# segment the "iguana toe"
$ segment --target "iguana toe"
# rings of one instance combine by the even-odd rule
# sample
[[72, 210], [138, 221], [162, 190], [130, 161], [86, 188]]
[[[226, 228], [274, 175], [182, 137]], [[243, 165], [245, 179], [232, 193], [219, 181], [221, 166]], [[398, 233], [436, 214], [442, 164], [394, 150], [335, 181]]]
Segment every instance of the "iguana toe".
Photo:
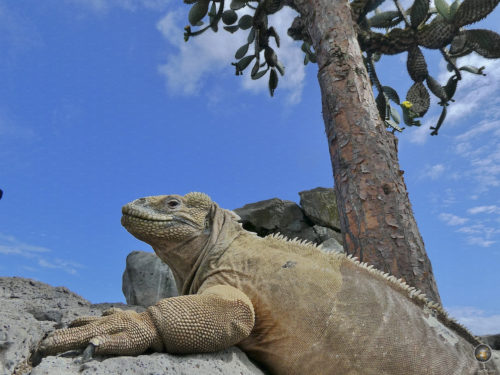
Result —
[[105, 312], [102, 317], [85, 317], [79, 318], [72, 322], [70, 328], [58, 330], [46, 336], [40, 343], [32, 357], [32, 361], [39, 363], [42, 357], [74, 349], [82, 349], [86, 347], [84, 354], [84, 361], [90, 360], [94, 354], [138, 355], [144, 352], [152, 345], [157, 348], [161, 349], [161, 341], [148, 313], [139, 314], [133, 311], [124, 311], [117, 309], [112, 309]]

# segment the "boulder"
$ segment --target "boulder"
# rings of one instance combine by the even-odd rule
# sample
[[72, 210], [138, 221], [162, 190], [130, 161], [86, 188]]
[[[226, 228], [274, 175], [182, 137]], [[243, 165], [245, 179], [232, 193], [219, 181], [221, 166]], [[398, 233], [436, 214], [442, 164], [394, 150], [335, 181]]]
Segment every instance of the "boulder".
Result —
[[311, 224], [306, 219], [300, 207], [295, 202], [274, 198], [271, 199], [248, 204], [240, 208], [235, 209], [234, 212], [239, 215], [244, 229], [257, 233], [261, 237], [278, 232], [289, 238], [293, 238], [298, 237], [305, 240], [317, 242], [317, 238]]
[[343, 247], [338, 241], [333, 238], [330, 238], [321, 243], [322, 249], [326, 252], [344, 252], [344, 248]]
[[[302, 240], [306, 240], [318, 244], [323, 244], [325, 249], [343, 251], [343, 238], [340, 232], [335, 196], [333, 189], [323, 188], [316, 189], [300, 192], [302, 208], [293, 202], [275, 198], [248, 204], [233, 211], [240, 216], [244, 229], [251, 231], [262, 237], [274, 233], [280, 233], [291, 239], [296, 237]], [[331, 239], [332, 241], [324, 242]]]
[[138, 305], [146, 307], [153, 305], [161, 299], [178, 295], [175, 281], [171, 270], [164, 262], [153, 253], [141, 251], [133, 251], [126, 257], [126, 267], [122, 279], [122, 290], [128, 304], [133, 305]]
[[315, 225], [312, 227], [316, 234], [319, 239], [318, 243], [323, 243], [329, 239], [333, 239], [337, 242], [342, 246], [343, 240], [342, 233], [327, 227], [323, 227], [318, 225]]
[[300, 204], [306, 216], [314, 223], [318, 225], [334, 229], [340, 232], [340, 223], [335, 192], [333, 188], [327, 188], [319, 187], [314, 189], [299, 192], [300, 200]]
[[63, 287], [55, 287], [33, 280], [15, 277], [0, 277], [0, 351], [0, 374], [30, 375], [91, 374], [103, 375], [114, 374], [200, 374], [227, 374], [264, 375], [261, 371], [251, 362], [242, 351], [235, 347], [217, 353], [189, 355], [183, 356], [160, 353], [136, 356], [120, 356], [98, 357], [82, 365], [80, 351], [70, 351], [60, 355], [43, 358], [39, 365], [32, 368], [28, 360], [32, 352], [45, 334], [57, 328], [65, 327], [70, 322], [80, 316], [100, 316], [104, 310], [114, 307], [125, 309], [132, 309], [139, 312], [144, 311], [144, 307], [126, 305], [118, 303], [93, 304]]
[[492, 335], [487, 335], [479, 337], [483, 340], [483, 342], [488, 345], [493, 349], [496, 350], [500, 350], [500, 334], [494, 334]]

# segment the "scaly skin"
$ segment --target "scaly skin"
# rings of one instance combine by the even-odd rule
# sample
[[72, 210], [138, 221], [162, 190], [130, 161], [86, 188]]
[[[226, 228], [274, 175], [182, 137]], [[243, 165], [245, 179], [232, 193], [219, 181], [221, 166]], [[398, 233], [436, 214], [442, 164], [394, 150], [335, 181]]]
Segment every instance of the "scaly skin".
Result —
[[[158, 256], [172, 268], [181, 296], [164, 299], [142, 313], [114, 311], [101, 318], [80, 318], [69, 328], [55, 331], [40, 344], [39, 353], [47, 355], [91, 344], [97, 354], [137, 355], [148, 349], [173, 353], [214, 352], [236, 344], [271, 374], [414, 375], [460, 375], [485, 374], [474, 357], [474, 347], [480, 343], [467, 330], [448, 318], [440, 306], [429, 301], [419, 292], [398, 280], [342, 254], [326, 254], [314, 245], [284, 239], [279, 236], [259, 237], [242, 229], [234, 213], [220, 208], [203, 193], [191, 193], [184, 196], [172, 195], [141, 198], [123, 207], [122, 223], [130, 233], [151, 245]], [[491, 361], [484, 366], [494, 374], [495, 368]]]

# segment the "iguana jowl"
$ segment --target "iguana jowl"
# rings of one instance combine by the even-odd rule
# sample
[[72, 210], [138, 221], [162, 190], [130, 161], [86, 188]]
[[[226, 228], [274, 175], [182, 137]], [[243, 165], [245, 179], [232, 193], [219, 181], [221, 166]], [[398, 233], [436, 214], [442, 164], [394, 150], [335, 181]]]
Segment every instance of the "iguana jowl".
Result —
[[481, 366], [495, 372], [493, 363], [481, 364], [474, 358], [474, 348], [480, 342], [460, 325], [447, 317], [441, 307], [427, 300], [414, 288], [340, 253], [327, 254], [314, 245], [275, 236], [261, 238], [243, 229], [232, 211], [222, 209], [203, 193], [190, 193], [184, 196], [174, 195], [156, 196], [138, 199], [123, 207], [122, 223], [130, 233], [153, 247], [157, 255], [171, 267], [181, 296], [163, 299], [142, 313], [112, 310], [105, 317], [79, 318], [68, 328], [55, 331], [40, 344], [39, 352], [47, 355], [92, 344], [97, 354], [137, 355], [148, 349], [173, 353], [213, 352], [236, 344], [271, 374], [416, 375], [463, 375], [482, 374]]

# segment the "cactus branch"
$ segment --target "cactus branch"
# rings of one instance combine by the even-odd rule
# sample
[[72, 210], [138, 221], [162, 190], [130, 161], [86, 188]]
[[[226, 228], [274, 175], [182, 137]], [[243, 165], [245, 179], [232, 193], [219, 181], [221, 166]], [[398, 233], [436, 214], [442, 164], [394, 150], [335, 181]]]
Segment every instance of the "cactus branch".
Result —
[[221, 19], [224, 7], [224, 1], [226, 0], [213, 0], [216, 2], [220, 2], [218, 11], [212, 22], [202, 29], [200, 29], [194, 32], [188, 31], [187, 34], [188, 37], [200, 35], [208, 29], [217, 24], [219, 21]]
[[458, 80], [461, 80], [461, 75], [460, 71], [456, 65], [451, 59], [448, 53], [444, 48], [440, 48], [439, 50], [448, 64], [450, 64], [456, 75]]
[[411, 27], [411, 25], [409, 21], [406, 16], [405, 12], [400, 3], [399, 0], [393, 0], [399, 12], [405, 23], [406, 27]]

